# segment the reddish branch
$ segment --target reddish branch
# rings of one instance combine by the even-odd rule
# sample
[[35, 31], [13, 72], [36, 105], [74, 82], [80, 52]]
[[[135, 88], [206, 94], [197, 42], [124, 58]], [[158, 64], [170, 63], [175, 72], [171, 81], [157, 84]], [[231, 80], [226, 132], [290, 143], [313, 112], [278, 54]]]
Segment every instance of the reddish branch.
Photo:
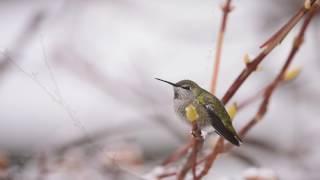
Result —
[[231, 0], [226, 0], [225, 4], [222, 5], [223, 16], [222, 19], [220, 29], [218, 35], [216, 48], [215, 61], [214, 68], [211, 85], [211, 89], [210, 90], [212, 94], [215, 94], [218, 79], [221, 56], [224, 39], [224, 38], [226, 27], [228, 16], [232, 9], [231, 4]]
[[[218, 78], [222, 49], [226, 27], [228, 15], [231, 10], [231, 0], [226, 0], [225, 4], [222, 7], [223, 15], [221, 23], [220, 30], [218, 36], [217, 46], [215, 60], [214, 71], [212, 79], [211, 92], [213, 94], [215, 94], [216, 87]], [[187, 161], [180, 172], [178, 176], [178, 179], [180, 180], [184, 179], [191, 166], [192, 171], [193, 179], [197, 179], [196, 167], [197, 165], [197, 158], [198, 152], [201, 148], [203, 143], [203, 137], [202, 137], [200, 128], [195, 124], [193, 124], [193, 137], [192, 141], [193, 141], [192, 151]]]
[[258, 91], [257, 93], [250, 97], [245, 100], [244, 101], [237, 104], [237, 111], [246, 107], [250, 104], [252, 103], [261, 97], [261, 95], [265, 92], [266, 88], [262, 88], [264, 89]]
[[201, 134], [201, 131], [195, 122], [192, 125], [192, 136], [193, 134], [192, 143], [192, 151], [183, 167], [179, 173], [177, 179], [179, 180], [183, 180], [190, 169], [191, 167], [194, 179], [196, 179], [196, 175], [197, 157], [199, 151], [202, 147], [204, 139], [203, 138]]
[[224, 142], [223, 138], [219, 138], [211, 154], [206, 158], [205, 165], [203, 169], [199, 175], [200, 176], [197, 176], [196, 180], [200, 180], [201, 178], [207, 174], [211, 167], [213, 163], [219, 154], [223, 152], [224, 147], [223, 146], [223, 140]]
[[320, 6], [316, 3], [311, 9], [302, 26], [299, 33], [296, 37], [293, 44], [292, 48], [286, 61], [277, 77], [274, 80], [267, 88], [264, 94], [264, 98], [258, 110], [258, 111], [254, 117], [240, 132], [240, 136], [244, 136], [266, 113], [269, 102], [273, 93], [275, 89], [280, 83], [283, 79], [284, 75], [291, 63], [296, 54], [300, 48], [303, 42], [305, 33], [308, 26], [312, 18]]
[[176, 172], [170, 172], [172, 173], [167, 173], [159, 175], [157, 178], [159, 179], [163, 179], [169, 177], [174, 176], [178, 173]]
[[[314, 4], [311, 8], [309, 13], [304, 22], [299, 33], [295, 39], [291, 50], [287, 59], [280, 72], [273, 82], [269, 85], [264, 93], [264, 98], [255, 116], [243, 127], [239, 133], [240, 136], [242, 137], [247, 134], [248, 131], [256, 124], [261, 120], [267, 111], [268, 106], [272, 95], [275, 89], [280, 83], [283, 79], [284, 75], [291, 63], [296, 54], [300, 48], [303, 41], [305, 32], [311, 20], [314, 16], [314, 15], [319, 8], [319, 4]], [[217, 153], [222, 152], [223, 152], [223, 145], [222, 148], [217, 148], [217, 146], [220, 146], [224, 143], [220, 141], [220, 143], [218, 142], [210, 155], [208, 157], [206, 162], [210, 161], [215, 162], [211, 160], [217, 158]], [[207, 173], [211, 166], [206, 165], [203, 171], [203, 177]], [[230, 150], [233, 146], [229, 144], [224, 147], [224, 152]], [[222, 140], [222, 137], [218, 139]]]
[[[199, 127], [195, 124], [193, 124], [193, 131], [192, 129], [193, 136], [192, 143], [187, 144], [187, 145], [180, 149], [172, 155], [165, 161], [164, 161], [163, 165], [166, 165], [177, 160], [188, 152], [189, 148], [192, 147], [192, 151], [190, 155], [189, 156], [187, 161], [178, 175], [178, 179], [184, 179], [190, 168], [192, 169], [193, 178], [196, 179], [197, 177], [196, 171], [197, 161], [197, 157], [198, 153], [202, 146], [203, 142], [203, 138], [201, 135], [201, 131]], [[222, 48], [224, 40], [224, 36], [226, 28], [227, 21], [228, 15], [232, 8], [231, 5], [231, 0], [226, 0], [225, 5], [224, 3], [222, 7], [223, 15], [221, 23], [220, 30], [218, 36], [215, 60], [214, 69], [212, 80], [211, 91], [212, 94], [215, 94], [216, 87], [219, 71], [220, 63]]]
[[[302, 18], [310, 9], [307, 9], [303, 7], [277, 32], [265, 43], [261, 46], [265, 48], [251, 61], [251, 62], [247, 64], [247, 66], [241, 73], [227, 91], [225, 95], [223, 96], [222, 101], [226, 105], [229, 101], [241, 86], [251, 73], [255, 71], [264, 58], [281, 42], [292, 29]], [[316, 1], [312, 1], [312, 8], [315, 3], [314, 2]]]
[[193, 145], [192, 141], [188, 141], [190, 142], [184, 145], [184, 146], [180, 148], [167, 158], [162, 164], [162, 166], [165, 166], [169, 164], [178, 160], [188, 152], [189, 148]]
[[[261, 48], [265, 47], [269, 44], [282, 34], [284, 35], [284, 37], [291, 31], [287, 29], [293, 28], [299, 21], [308, 11], [310, 9], [306, 9], [306, 6], [305, 6], [301, 8], [300, 9], [288, 22], [271, 37], [264, 43], [259, 47]], [[311, 0], [310, 5], [312, 5], [315, 1], [316, 0]]]
[[[262, 61], [286, 36], [292, 29], [302, 18], [307, 12], [308, 14], [305, 20], [300, 31], [295, 40], [293, 46], [285, 63], [280, 72], [273, 82], [267, 86], [266, 90], [263, 92], [264, 98], [257, 112], [253, 118], [242, 128], [239, 134], [243, 137], [256, 123], [260, 121], [267, 111], [267, 108], [272, 95], [275, 89], [283, 79], [284, 74], [288, 68], [299, 49], [303, 41], [304, 35], [307, 28], [312, 18], [316, 12], [319, 8], [319, 0], [315, 1], [311, 1], [311, 8], [302, 8], [277, 32], [262, 45], [264, 48], [252, 61], [248, 63], [246, 67], [241, 73], [228, 90], [222, 99], [223, 104], [227, 104], [233, 96], [252, 72], [256, 70], [258, 66]], [[220, 137], [217, 142], [211, 153], [204, 159], [198, 162], [198, 164], [205, 162], [204, 168], [197, 177], [195, 170], [195, 163], [193, 163], [198, 151], [199, 151], [197, 144], [197, 138], [194, 138], [192, 144], [193, 150], [186, 163], [178, 175], [178, 179], [184, 179], [189, 170], [193, 168], [193, 173], [194, 179], [199, 180], [207, 174], [218, 155], [223, 152], [230, 150], [233, 146], [229, 144], [224, 145], [223, 138]], [[226, 17], [222, 25], [225, 29]], [[215, 89], [215, 85], [213, 85], [212, 89]], [[212, 81], [216, 83], [216, 79]], [[223, 28], [223, 33], [225, 30]], [[201, 131], [200, 136], [201, 138]]]

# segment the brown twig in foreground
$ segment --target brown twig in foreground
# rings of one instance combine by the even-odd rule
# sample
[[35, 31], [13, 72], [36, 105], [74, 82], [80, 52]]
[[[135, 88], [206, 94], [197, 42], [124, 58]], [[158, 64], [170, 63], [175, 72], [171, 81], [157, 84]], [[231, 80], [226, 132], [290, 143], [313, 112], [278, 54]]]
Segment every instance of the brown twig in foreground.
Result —
[[196, 180], [199, 180], [207, 174], [211, 167], [213, 163], [217, 157], [222, 151], [223, 153], [223, 140], [224, 142], [223, 138], [220, 137], [216, 143], [216, 144], [211, 154], [206, 158], [205, 165], [203, 169], [199, 175], [200, 176], [197, 176]]
[[231, 0], [226, 0], [226, 1], [222, 6], [223, 15], [220, 28], [218, 35], [216, 48], [215, 61], [213, 74], [212, 79], [210, 92], [213, 94], [215, 94], [216, 90], [219, 72], [220, 63], [221, 59], [222, 47], [223, 47], [224, 37], [226, 29], [227, 20], [228, 16], [232, 9], [231, 4]]
[[179, 180], [183, 180], [191, 167], [192, 169], [192, 173], [195, 180], [196, 178], [196, 172], [197, 160], [197, 156], [199, 151], [202, 147], [204, 139], [203, 139], [200, 128], [198, 126], [196, 123], [193, 123], [192, 126], [192, 136], [193, 134], [192, 143], [192, 151], [187, 160], [187, 161], [179, 173], [177, 179]]

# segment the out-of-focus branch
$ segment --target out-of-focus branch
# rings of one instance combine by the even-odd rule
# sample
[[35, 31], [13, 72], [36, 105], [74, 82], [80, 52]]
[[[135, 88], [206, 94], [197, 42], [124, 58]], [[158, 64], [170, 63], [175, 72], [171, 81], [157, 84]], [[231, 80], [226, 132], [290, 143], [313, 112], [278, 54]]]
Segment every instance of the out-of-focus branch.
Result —
[[188, 141], [190, 142], [186, 144], [177, 150], [166, 159], [162, 164], [162, 166], [165, 166], [180, 159], [180, 158], [188, 153], [189, 148], [193, 145], [192, 141]]
[[0, 77], [2, 77], [6, 73], [11, 61], [10, 62], [10, 58], [17, 59], [17, 58], [27, 45], [33, 38], [34, 36], [41, 26], [41, 23], [45, 20], [46, 16], [45, 12], [43, 10], [39, 10], [41, 11], [36, 12], [27, 23], [26, 25], [20, 34], [14, 42], [13, 47], [9, 49], [8, 54], [10, 55], [2, 56], [0, 59]]
[[244, 163], [248, 165], [248, 166], [255, 167], [259, 167], [262, 165], [253, 158], [255, 157], [252, 157], [250, 153], [246, 153], [246, 154], [242, 152], [237, 151], [233, 151], [229, 153], [231, 154], [230, 155], [240, 160]]
[[216, 90], [219, 72], [220, 63], [221, 59], [222, 48], [223, 46], [224, 38], [228, 16], [232, 9], [231, 4], [231, 0], [226, 0], [225, 4], [222, 5], [223, 16], [222, 19], [220, 29], [218, 35], [216, 48], [215, 61], [214, 68], [211, 85], [211, 89], [210, 90], [212, 94], [215, 94]]
[[[135, 93], [135, 96], [140, 98], [138, 99], [145, 104], [143, 105], [148, 105], [152, 104], [153, 106], [157, 105], [154, 99], [150, 94], [146, 94], [146, 91], [141, 91], [140, 89], [132, 87], [125, 81], [121, 81], [112, 79], [105, 75], [100, 70], [96, 65], [91, 63], [70, 47], [66, 48], [60, 48], [54, 53], [55, 58], [53, 58], [54, 62], [62, 68], [75, 75], [75, 77], [87, 82], [97, 88], [110, 97], [116, 98], [117, 101], [126, 103], [128, 106], [128, 98], [132, 100], [132, 95], [128, 93], [124, 93], [118, 89], [130, 88], [131, 92]], [[153, 119], [153, 122], [161, 126], [175, 137], [179, 141], [184, 142], [186, 139], [185, 135], [179, 131], [180, 130], [170, 123], [170, 120], [164, 115], [155, 110], [159, 110], [156, 106], [154, 109], [154, 114], [150, 115], [146, 115], [148, 119]], [[104, 136], [109, 136], [110, 134], [106, 132], [102, 132], [98, 131], [93, 133], [93, 138], [97, 134], [100, 139]], [[86, 137], [81, 137], [77, 142], [87, 142]], [[148, 84], [144, 82], [143, 86], [147, 86]], [[65, 49], [69, 50], [67, 54], [65, 51]], [[141, 125], [139, 129], [145, 126]]]
[[96, 141], [96, 142], [104, 138], [107, 138], [111, 136], [117, 135], [123, 133], [128, 133], [131, 131], [135, 131], [140, 130], [139, 128], [143, 127], [146, 123], [147, 122], [137, 121], [133, 124], [127, 124], [115, 127], [112, 127], [104, 128], [100, 130], [98, 130], [92, 133], [90, 133], [90, 137], [89, 139], [87, 135], [83, 135], [85, 136], [73, 140], [69, 142], [59, 146], [59, 148], [55, 149], [54, 152], [55, 153], [60, 155], [71, 149], [88, 144], [92, 144], [92, 140]]
[[159, 180], [162, 179], [173, 176], [177, 175], [177, 172], [171, 172], [169, 173], [165, 173], [158, 176], [157, 177]]
[[193, 179], [196, 179], [197, 175], [196, 175], [197, 157], [198, 153], [202, 147], [204, 139], [203, 139], [200, 128], [198, 126], [196, 123], [193, 123], [192, 126], [192, 136], [193, 134], [192, 143], [192, 151], [188, 158], [187, 162], [186, 162], [181, 170], [178, 175], [177, 179], [179, 180], [183, 180], [191, 167], [193, 176]]
[[219, 138], [215, 145], [213, 150], [211, 154], [206, 158], [205, 164], [203, 169], [199, 175], [196, 179], [199, 180], [207, 174], [211, 167], [213, 163], [217, 157], [223, 150], [223, 140], [224, 142], [223, 138]]
[[[238, 112], [248, 106], [262, 97], [263, 97], [264, 94], [268, 87], [268, 85], [266, 86], [251, 96], [244, 100], [236, 104], [236, 111]], [[301, 69], [299, 68], [294, 68], [287, 71], [286, 72], [284, 76], [284, 78], [279, 85], [282, 85], [290, 81], [295, 79], [300, 73]]]

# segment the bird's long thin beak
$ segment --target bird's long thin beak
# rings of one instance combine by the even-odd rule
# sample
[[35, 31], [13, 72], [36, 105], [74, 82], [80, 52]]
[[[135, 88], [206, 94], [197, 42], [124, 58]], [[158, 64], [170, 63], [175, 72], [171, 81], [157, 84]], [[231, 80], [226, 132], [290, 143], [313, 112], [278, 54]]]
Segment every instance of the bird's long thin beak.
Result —
[[175, 87], [176, 87], [178, 86], [174, 83], [164, 80], [157, 78], [155, 78], [155, 79], [169, 84]]

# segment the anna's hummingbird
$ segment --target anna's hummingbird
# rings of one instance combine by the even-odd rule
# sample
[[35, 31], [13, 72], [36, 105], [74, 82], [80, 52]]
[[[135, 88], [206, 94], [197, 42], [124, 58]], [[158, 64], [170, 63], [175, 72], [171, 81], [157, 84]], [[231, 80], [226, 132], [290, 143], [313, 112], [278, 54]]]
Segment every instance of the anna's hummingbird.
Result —
[[156, 79], [167, 83], [173, 86], [174, 90], [174, 106], [175, 110], [179, 117], [191, 123], [196, 122], [200, 128], [204, 128], [211, 125], [215, 129], [218, 134], [226, 139], [233, 144], [239, 146], [241, 141], [234, 128], [232, 125], [232, 121], [223, 104], [219, 99], [198, 85], [194, 82], [190, 80], [184, 80], [174, 83], [160, 79], [156, 78]]

